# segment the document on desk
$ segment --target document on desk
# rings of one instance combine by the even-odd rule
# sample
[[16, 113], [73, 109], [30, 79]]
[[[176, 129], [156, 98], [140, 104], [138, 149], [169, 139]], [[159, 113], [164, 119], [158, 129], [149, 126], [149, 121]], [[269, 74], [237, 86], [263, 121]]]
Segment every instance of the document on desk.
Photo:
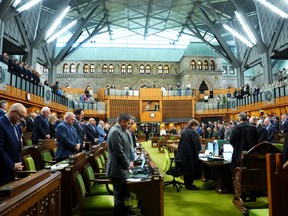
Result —
[[133, 178], [129, 178], [128, 177], [127, 182], [140, 182], [142, 180], [140, 179]]
[[60, 164], [55, 164], [52, 166], [51, 167], [51, 171], [56, 171], [61, 170], [70, 165], [68, 163], [66, 164], [62, 164], [58, 163]]

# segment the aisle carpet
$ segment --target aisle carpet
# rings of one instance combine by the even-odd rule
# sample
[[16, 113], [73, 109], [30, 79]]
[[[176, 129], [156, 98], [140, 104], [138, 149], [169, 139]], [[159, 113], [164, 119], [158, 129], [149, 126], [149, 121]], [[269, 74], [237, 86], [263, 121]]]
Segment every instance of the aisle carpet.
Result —
[[[216, 193], [214, 189], [206, 189], [207, 187], [204, 188], [204, 183], [200, 180], [195, 181], [195, 185], [201, 189], [198, 191], [189, 191], [182, 187], [180, 192], [177, 192], [175, 188], [171, 185], [165, 187], [164, 194], [164, 216], [185, 216], [189, 215], [194, 216], [240, 216], [242, 215], [232, 202], [233, 194], [220, 194]], [[158, 148], [151, 148], [151, 141], [141, 143], [144, 147], [149, 153], [153, 161], [156, 163], [160, 171], [164, 160], [164, 153], [158, 153]], [[165, 175], [164, 180], [166, 181], [173, 179], [169, 176]], [[181, 181], [181, 178], [176, 179]]]

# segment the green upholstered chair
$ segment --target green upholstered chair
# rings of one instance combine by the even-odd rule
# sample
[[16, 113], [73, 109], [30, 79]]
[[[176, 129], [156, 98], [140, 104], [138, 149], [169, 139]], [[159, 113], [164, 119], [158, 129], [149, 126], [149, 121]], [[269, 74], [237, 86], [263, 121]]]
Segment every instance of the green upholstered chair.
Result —
[[281, 143], [273, 143], [274, 146], [278, 148], [282, 153], [283, 151], [283, 144]]
[[103, 169], [104, 168], [106, 167], [106, 160], [104, 156], [104, 155], [103, 151], [100, 155], [99, 153], [99, 157], [101, 161]]
[[34, 160], [30, 155], [26, 155], [28, 156], [23, 158], [25, 167], [27, 171], [36, 171], [36, 167], [34, 161]]
[[87, 192], [90, 195], [94, 195], [98, 194], [102, 195], [106, 195], [108, 194], [113, 195], [113, 187], [110, 181], [106, 176], [104, 173], [94, 173], [92, 168], [90, 164], [86, 164], [84, 167], [84, 173], [83, 171], [85, 183], [86, 184]]
[[101, 159], [100, 156], [96, 156], [95, 158], [95, 162], [96, 166], [94, 172], [97, 173], [105, 173], [105, 169], [106, 170], [104, 165], [103, 164]]
[[53, 166], [51, 165], [56, 164], [56, 162], [57, 161], [53, 160], [53, 158], [49, 150], [45, 150], [41, 151], [41, 157], [43, 166]]
[[102, 195], [86, 196], [86, 191], [84, 182], [82, 176], [77, 171], [73, 177], [73, 179], [75, 186], [76, 191], [79, 204], [79, 211], [80, 215], [84, 215], [82, 216], [89, 215], [97, 216], [99, 215], [104, 216], [109, 215], [113, 216], [114, 214], [114, 197], [111, 195]]
[[250, 209], [249, 212], [249, 216], [269, 216], [269, 209], [267, 208], [265, 209]]
[[172, 184], [175, 189], [176, 187], [177, 192], [179, 192], [182, 185], [184, 185], [184, 183], [180, 182], [175, 179], [177, 177], [179, 177], [179, 174], [178, 176], [176, 172], [175, 174], [175, 167], [174, 163], [177, 162], [175, 159], [170, 157], [170, 152], [167, 146], [163, 146], [163, 149], [165, 154], [165, 158], [166, 164], [164, 164], [163, 169], [165, 166], [165, 170], [162, 170], [167, 174], [165, 175], [169, 175], [173, 176], [173, 180], [164, 182], [164, 186], [167, 186]]
[[32, 140], [31, 139], [27, 139], [26, 141], [25, 139], [25, 146], [32, 146]]

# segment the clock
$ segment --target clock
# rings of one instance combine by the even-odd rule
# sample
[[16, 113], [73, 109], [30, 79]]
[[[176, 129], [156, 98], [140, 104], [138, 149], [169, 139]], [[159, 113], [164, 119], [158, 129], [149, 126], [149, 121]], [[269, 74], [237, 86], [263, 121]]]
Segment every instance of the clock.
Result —
[[26, 100], [29, 101], [31, 100], [31, 96], [30, 93], [27, 93], [26, 96]]
[[45, 93], [45, 97], [46, 101], [50, 101], [51, 97], [51, 91], [47, 89]]
[[150, 115], [151, 118], [154, 118], [155, 116], [154, 112], [153, 114], [152, 112]]
[[273, 98], [272, 92], [270, 91], [266, 91], [265, 94], [265, 100], [267, 101], [271, 101]]
[[235, 109], [237, 105], [236, 102], [237, 101], [233, 101], [231, 102], [231, 106], [234, 110]]

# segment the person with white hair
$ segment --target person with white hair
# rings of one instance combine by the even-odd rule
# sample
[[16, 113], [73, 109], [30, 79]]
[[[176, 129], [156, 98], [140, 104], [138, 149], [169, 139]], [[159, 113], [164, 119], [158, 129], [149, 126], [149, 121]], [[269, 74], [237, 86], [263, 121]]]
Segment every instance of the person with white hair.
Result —
[[36, 117], [34, 121], [34, 126], [32, 136], [32, 141], [33, 145], [38, 145], [39, 139], [50, 139], [50, 129], [49, 125], [48, 118], [50, 114], [50, 108], [46, 106], [41, 109], [41, 114]]
[[67, 112], [64, 116], [64, 121], [61, 122], [57, 127], [57, 146], [56, 157], [56, 161], [59, 162], [68, 158], [69, 158], [69, 155], [72, 155], [79, 151], [81, 146], [79, 136], [78, 136], [75, 128], [73, 125], [74, 122], [76, 117], [74, 113], [72, 112]]

